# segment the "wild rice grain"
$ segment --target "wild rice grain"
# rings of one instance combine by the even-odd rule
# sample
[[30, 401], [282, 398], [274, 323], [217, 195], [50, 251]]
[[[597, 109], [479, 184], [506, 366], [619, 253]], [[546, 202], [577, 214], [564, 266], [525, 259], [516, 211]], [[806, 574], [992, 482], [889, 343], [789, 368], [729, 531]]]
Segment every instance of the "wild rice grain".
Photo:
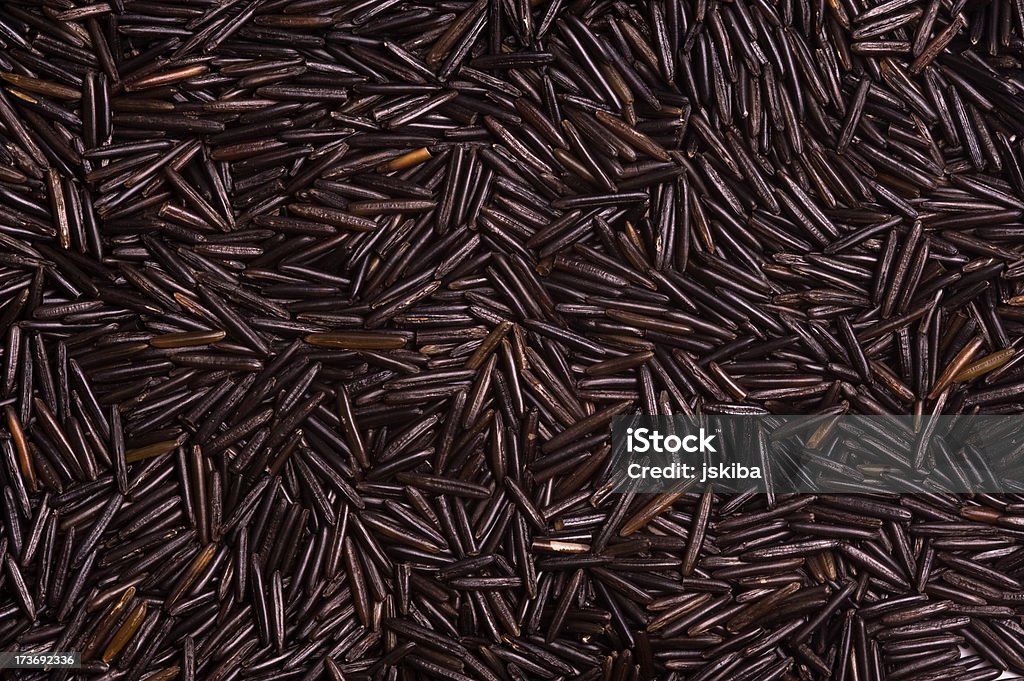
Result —
[[[944, 459], [965, 487], [993, 475], [977, 451], [959, 457], [930, 445], [937, 414], [1021, 414], [1023, 97], [1019, 71], [1024, 16], [1018, 3], [681, 3], [676, 0], [379, 2], [62, 2], [0, 6], [0, 404], [3, 408], [0, 638], [11, 651], [81, 650], [85, 667], [54, 678], [451, 679], [902, 680], [1023, 678], [1019, 484], [1005, 480], [1006, 494], [857, 494], [882, 468], [855, 469], [829, 448], [836, 432], [884, 452], [916, 450], [903, 469]], [[807, 442], [816, 474], [844, 477], [849, 494], [727, 494], [687, 487], [657, 495], [613, 494], [609, 424], [616, 415], [816, 414]], [[913, 414], [918, 430], [845, 432], [839, 414]]]

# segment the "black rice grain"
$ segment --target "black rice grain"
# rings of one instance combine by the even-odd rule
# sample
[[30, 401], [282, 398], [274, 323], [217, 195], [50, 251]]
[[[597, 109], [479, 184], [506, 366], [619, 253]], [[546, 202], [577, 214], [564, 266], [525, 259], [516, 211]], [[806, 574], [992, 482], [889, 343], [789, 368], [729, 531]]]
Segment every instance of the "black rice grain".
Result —
[[[730, 494], [684, 489], [654, 495], [613, 493], [609, 425], [615, 416], [639, 414], [805, 414], [819, 417], [808, 445], [823, 446], [841, 414], [909, 414], [920, 421], [919, 433], [867, 428], [851, 435], [893, 456], [912, 447], [914, 469], [946, 454], [927, 447], [938, 414], [1022, 414], [1024, 115], [1021, 4], [893, 0], [877, 3], [551, 0], [143, 2], [57, 2], [0, 6], [0, 487], [0, 650], [82, 652], [82, 670], [21, 670], [10, 678], [197, 679], [439, 679], [896, 680], [1024, 678], [1022, 499], [1016, 480], [1001, 494], [861, 494], [867, 473], [816, 449], [807, 468], [845, 476], [850, 494]], [[993, 477], [981, 455], [947, 461], [962, 484]]]

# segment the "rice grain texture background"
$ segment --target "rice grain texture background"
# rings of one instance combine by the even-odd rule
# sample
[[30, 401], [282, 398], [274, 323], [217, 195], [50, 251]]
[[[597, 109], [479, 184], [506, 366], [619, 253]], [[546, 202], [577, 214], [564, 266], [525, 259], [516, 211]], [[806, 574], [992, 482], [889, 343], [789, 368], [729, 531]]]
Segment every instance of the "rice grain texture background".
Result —
[[[0, 650], [82, 652], [82, 669], [3, 671], [9, 679], [595, 681], [976, 681], [1024, 675], [1024, 497], [1018, 480], [999, 495], [607, 494], [611, 418], [626, 414], [919, 414], [1022, 413], [1024, 306], [1024, 5], [1014, 0], [647, 0], [105, 0], [8, 0], [0, 12]], [[966, 481], [986, 473], [971, 461], [952, 462]]]

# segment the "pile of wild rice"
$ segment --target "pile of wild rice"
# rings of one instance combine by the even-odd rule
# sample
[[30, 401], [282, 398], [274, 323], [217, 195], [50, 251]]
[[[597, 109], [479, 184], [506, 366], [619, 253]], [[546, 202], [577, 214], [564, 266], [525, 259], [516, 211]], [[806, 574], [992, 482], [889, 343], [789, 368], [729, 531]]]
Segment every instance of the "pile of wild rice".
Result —
[[0, 459], [0, 650], [81, 651], [81, 671], [17, 671], [18, 679], [616, 680], [743, 681], [980, 681], [1024, 673], [1024, 496], [608, 495], [609, 421], [628, 413], [1018, 413], [1023, 411], [1024, 238], [1024, 6], [1022, 2], [715, 0], [11, 0], [0, 5]]

